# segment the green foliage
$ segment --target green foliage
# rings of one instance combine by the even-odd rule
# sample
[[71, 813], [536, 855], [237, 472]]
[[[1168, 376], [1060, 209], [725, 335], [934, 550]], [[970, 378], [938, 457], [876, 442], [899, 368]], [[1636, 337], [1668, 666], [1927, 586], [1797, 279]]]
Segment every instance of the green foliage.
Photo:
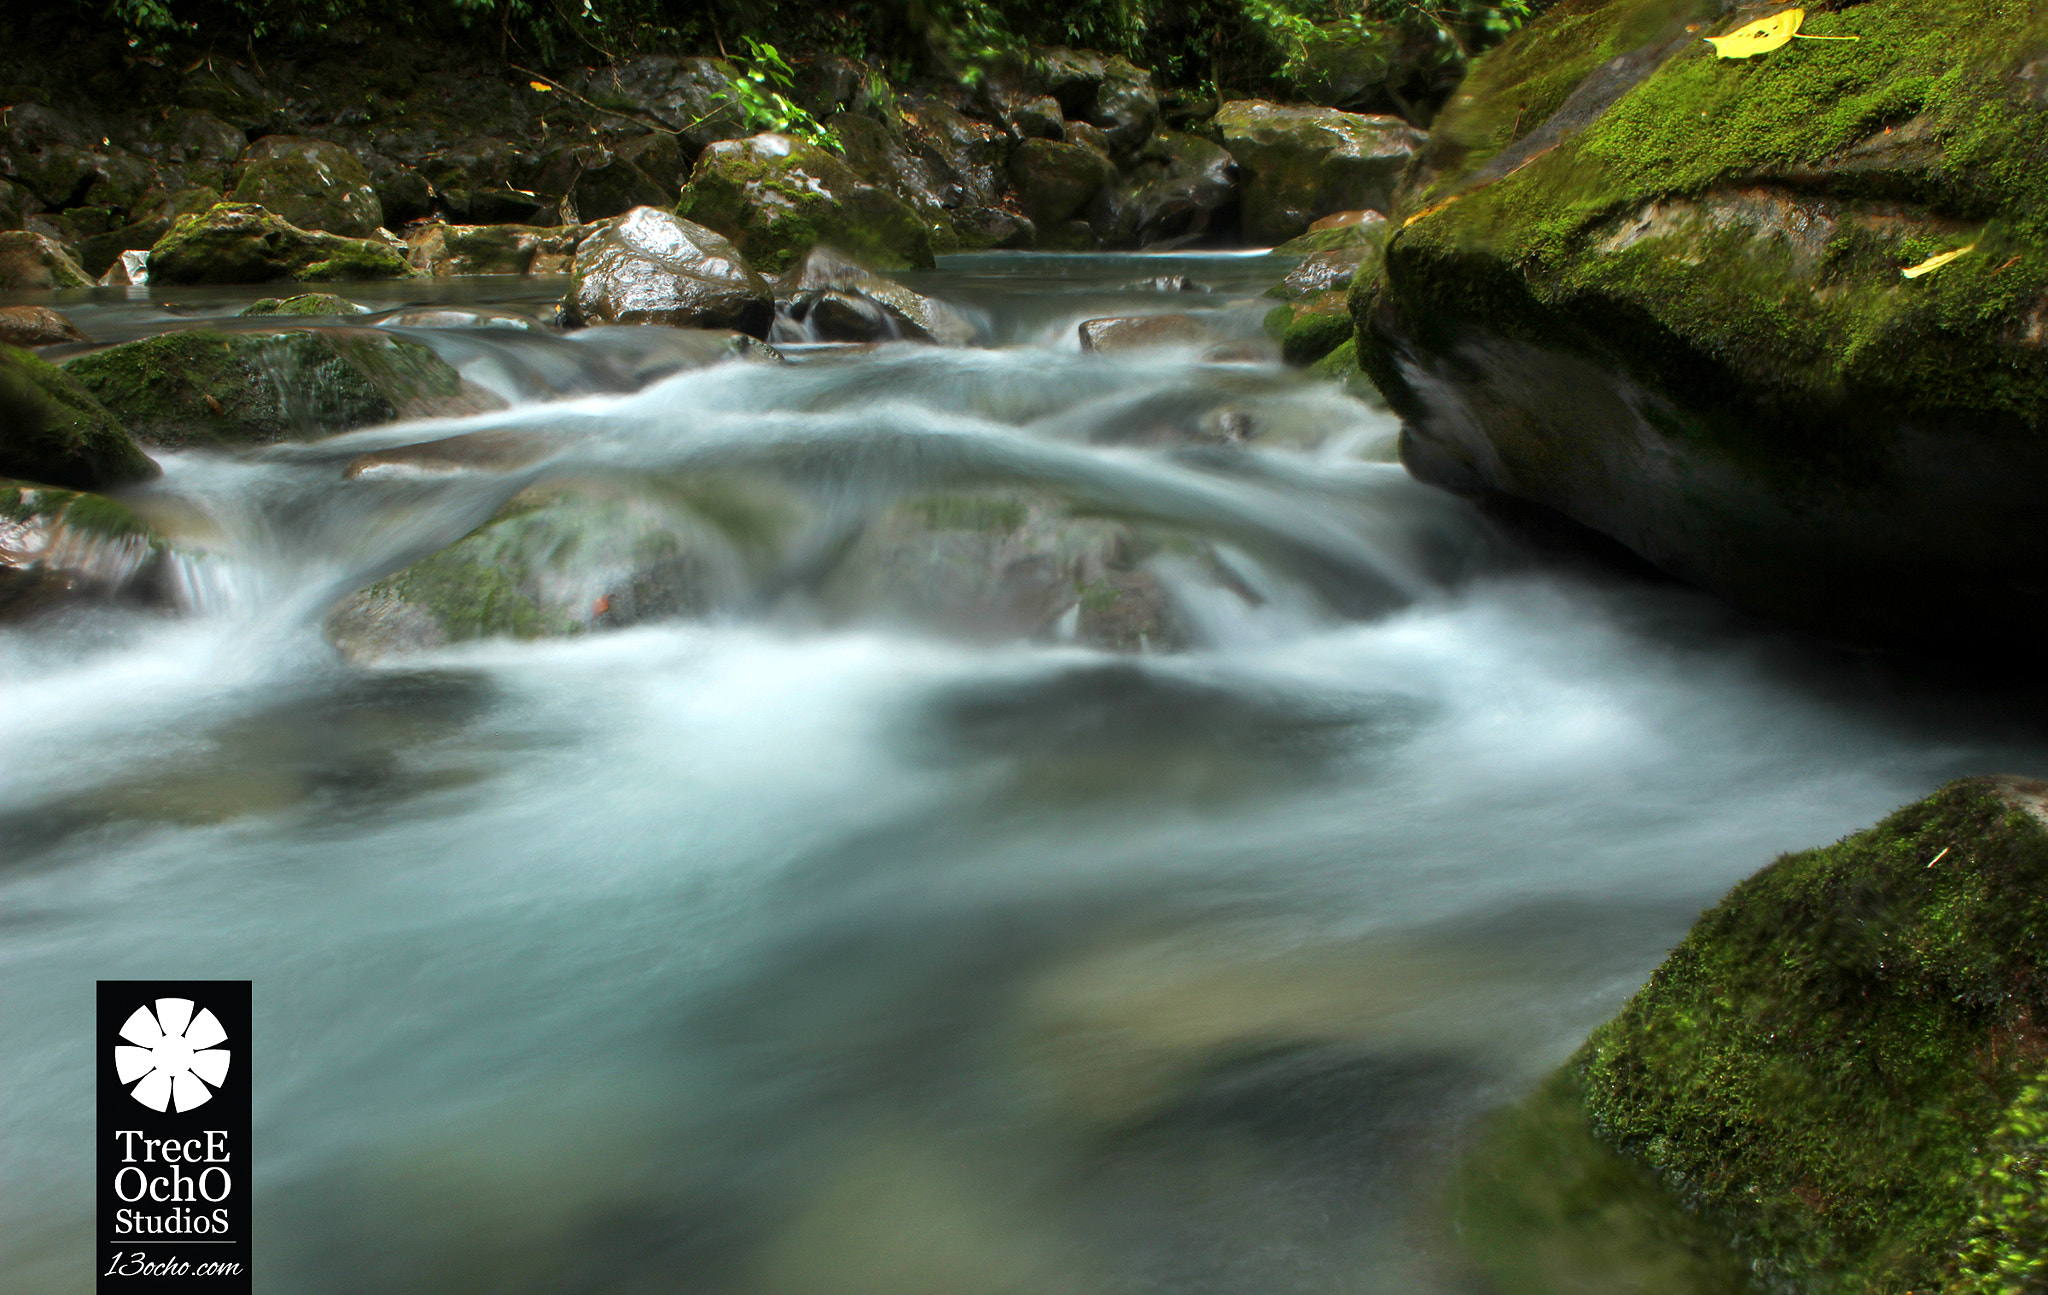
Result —
[[740, 70], [740, 77], [715, 96], [735, 107], [747, 128], [754, 133], [774, 131], [793, 135], [838, 152], [841, 144], [834, 132], [788, 96], [794, 88], [794, 71], [777, 47], [748, 35], [743, 37], [748, 53], [734, 60]]

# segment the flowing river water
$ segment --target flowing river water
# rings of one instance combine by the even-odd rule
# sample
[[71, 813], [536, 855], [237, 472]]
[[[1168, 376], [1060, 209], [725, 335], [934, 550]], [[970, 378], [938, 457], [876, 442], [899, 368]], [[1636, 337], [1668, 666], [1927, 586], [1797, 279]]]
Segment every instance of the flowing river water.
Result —
[[[960, 258], [912, 281], [977, 324], [977, 347], [791, 348], [792, 361], [671, 369], [658, 329], [564, 337], [498, 328], [406, 328], [509, 403], [505, 410], [227, 457], [174, 453], [136, 503], [207, 549], [184, 612], [108, 608], [0, 633], [0, 1292], [84, 1292], [93, 1220], [93, 988], [96, 978], [251, 978], [258, 1290], [285, 1292], [701, 1292], [705, 1295], [1258, 1294], [1481, 1290], [1447, 1245], [1437, 1189], [1475, 1115], [1526, 1090], [1629, 995], [1702, 907], [1780, 852], [1826, 842], [1961, 773], [2048, 773], [2039, 697], [1801, 639], [1742, 619], [1699, 593], [1518, 538], [1401, 472], [1392, 416], [1241, 346], [1088, 354], [1073, 339], [1085, 317], [1194, 307], [1227, 336], [1255, 339], [1271, 258], [1011, 256]], [[751, 508], [775, 519], [751, 549], [709, 522], [694, 612], [586, 634], [343, 657], [322, 633], [336, 601], [459, 538], [521, 491], [568, 482], [655, 498], [699, 521]], [[1158, 540], [1134, 569], [1177, 609], [1178, 639], [1099, 647], [1045, 580], [1029, 633], [956, 602], [960, 564], [1031, 562], [958, 536], [890, 547], [861, 539], [902, 500], [940, 496]], [[252, 294], [64, 303], [102, 340], [231, 313]], [[478, 430], [525, 448], [504, 461], [344, 473], [367, 454]], [[560, 285], [505, 279], [442, 290], [527, 314]], [[1217, 290], [1168, 296], [1119, 285], [1182, 272]]]

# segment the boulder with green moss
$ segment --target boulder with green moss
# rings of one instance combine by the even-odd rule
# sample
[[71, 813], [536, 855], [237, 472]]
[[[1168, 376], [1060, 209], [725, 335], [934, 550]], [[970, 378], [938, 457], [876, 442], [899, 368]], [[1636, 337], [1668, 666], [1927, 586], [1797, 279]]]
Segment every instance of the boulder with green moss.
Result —
[[1243, 171], [1242, 225], [1247, 238], [1277, 243], [1301, 234], [1319, 217], [1354, 209], [1390, 210], [1399, 181], [1428, 138], [1397, 117], [1349, 113], [1330, 108], [1282, 105], [1259, 100], [1240, 100], [1223, 103], [1214, 120], [1224, 145]]
[[289, 316], [316, 317], [346, 317], [370, 313], [368, 308], [340, 296], [323, 293], [306, 293], [283, 298], [264, 298], [253, 302], [238, 313], [238, 317], [266, 317]]
[[1008, 173], [1016, 200], [1026, 215], [1041, 229], [1052, 229], [1063, 222], [1084, 217], [1093, 201], [1116, 179], [1116, 169], [1105, 153], [1081, 144], [1041, 139], [1027, 139], [1009, 156]]
[[471, 412], [487, 402], [429, 349], [371, 330], [294, 330], [269, 333], [229, 333], [200, 329], [158, 335], [69, 358], [64, 371], [147, 443], [169, 447], [258, 445], [314, 437], [399, 419]]
[[734, 604], [743, 579], [731, 542], [680, 492], [624, 488], [596, 482], [558, 482], [525, 490], [460, 541], [346, 599], [327, 618], [328, 639], [353, 660], [374, 659], [474, 639], [559, 637], [668, 617], [697, 614]]
[[2032, 641], [2048, 624], [2048, 524], [2035, 485], [2048, 477], [2048, 114], [2040, 14], [2031, 4], [1880, 0], [1805, 16], [1807, 35], [1859, 39], [1797, 40], [1747, 60], [1721, 60], [1704, 40], [1754, 17], [1678, 0], [1567, 0], [1486, 58], [1441, 119], [1407, 223], [1388, 244], [1385, 276], [1353, 293], [1361, 363], [1404, 419], [1403, 460], [1423, 479], [1468, 493], [1502, 493], [1548, 507], [1615, 538], [1664, 568], [1763, 613], [1856, 639], [1947, 645], [1961, 623], [1977, 641]]
[[92, 286], [93, 281], [67, 248], [45, 235], [27, 230], [0, 231], [0, 291], [45, 291], [55, 289]]
[[119, 421], [70, 374], [28, 352], [12, 346], [0, 345], [0, 476], [83, 490], [105, 489], [153, 478], [159, 471]]
[[932, 227], [897, 194], [856, 174], [845, 162], [823, 149], [778, 133], [713, 143], [698, 157], [677, 213], [730, 238], [749, 262], [768, 273], [779, 273], [811, 246], [823, 243], [839, 247], [883, 271], [933, 266]]
[[249, 146], [239, 162], [230, 200], [261, 205], [302, 230], [320, 230], [351, 237], [370, 237], [384, 222], [384, 213], [366, 168], [349, 149], [322, 140], [286, 135], [265, 136]]
[[[2018, 777], [1959, 781], [1834, 845], [1786, 856], [1739, 886], [1703, 918], [1616, 1019], [1599, 1029], [1553, 1083], [1484, 1138], [1460, 1192], [1467, 1236], [1504, 1290], [1737, 1290], [1744, 1269], [1761, 1289], [1999, 1294], [2040, 1290], [2048, 1278], [2048, 935], [2048, 783]], [[1615, 1265], [1665, 1272], [1663, 1282], [1616, 1284]]]
[[293, 282], [332, 282], [407, 278], [414, 274], [402, 254], [380, 239], [361, 239], [301, 229], [262, 207], [247, 203], [219, 203], [202, 212], [180, 217], [150, 251], [148, 266], [151, 283], [164, 285]]

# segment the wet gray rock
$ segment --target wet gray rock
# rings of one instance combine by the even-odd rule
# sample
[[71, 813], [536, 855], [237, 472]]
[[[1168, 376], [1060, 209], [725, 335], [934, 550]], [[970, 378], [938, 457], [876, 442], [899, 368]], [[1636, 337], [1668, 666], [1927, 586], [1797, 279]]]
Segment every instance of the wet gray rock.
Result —
[[1054, 47], [1033, 52], [1029, 75], [1033, 85], [1042, 88], [1057, 101], [1064, 117], [1103, 130], [1112, 153], [1121, 158], [1129, 157], [1149, 140], [1160, 121], [1159, 97], [1148, 73], [1122, 58], [1093, 51]]
[[1082, 350], [1107, 352], [1155, 347], [1200, 345], [1217, 340], [1218, 334], [1211, 326], [1192, 316], [1184, 314], [1154, 314], [1141, 316], [1100, 318], [1083, 321], [1077, 329]]
[[589, 225], [542, 227], [514, 225], [464, 226], [433, 222], [406, 231], [407, 260], [416, 270], [434, 277], [488, 274], [557, 274], [569, 272], [577, 245], [594, 229]]
[[1081, 145], [1031, 138], [1020, 145], [1009, 159], [1008, 173], [1018, 202], [1027, 216], [1042, 230], [1080, 215], [1115, 177], [1114, 167], [1105, 155]]
[[125, 596], [150, 597], [167, 547], [164, 539], [126, 506], [103, 496], [0, 478], [0, 624], [19, 622], [81, 603]]
[[435, 197], [433, 185], [427, 178], [412, 167], [380, 153], [370, 152], [361, 158], [389, 228], [398, 229], [431, 213]]
[[1025, 97], [1011, 103], [1004, 110], [1004, 118], [1012, 134], [1019, 140], [1036, 139], [1061, 141], [1065, 139], [1064, 115], [1057, 100], [1048, 94], [1035, 97]]
[[712, 230], [656, 208], [642, 207], [603, 225], [581, 243], [574, 258], [571, 287], [564, 304], [564, 319], [572, 324], [627, 323], [734, 329], [758, 337], [765, 337], [773, 317], [773, 297], [768, 282], [755, 272], [728, 239]]
[[91, 286], [93, 281], [68, 250], [44, 234], [24, 230], [0, 232], [0, 290], [21, 291], [43, 291], [62, 288]]
[[894, 281], [874, 273], [830, 248], [814, 248], [776, 282], [777, 297], [787, 303], [772, 340], [858, 342], [914, 340], [960, 345], [973, 340], [973, 325], [943, 303], [927, 298]]
[[1227, 232], [1234, 219], [1239, 196], [1237, 164], [1228, 151], [1212, 141], [1181, 132], [1160, 131], [1140, 153], [1128, 173], [1120, 178], [1097, 229], [1104, 241], [1116, 246], [1137, 246]]
[[227, 196], [234, 201], [259, 204], [301, 229], [324, 231], [350, 237], [368, 237], [384, 224], [384, 212], [367, 170], [351, 151], [326, 141], [287, 135], [266, 136], [248, 147], [237, 166], [235, 185]]
[[1335, 212], [1358, 209], [1390, 210], [1400, 178], [1427, 141], [1427, 136], [1396, 117], [1355, 114], [1322, 107], [1287, 106], [1256, 100], [1226, 102], [1214, 118], [1225, 146], [1243, 170], [1242, 224], [1245, 234], [1253, 240], [1279, 242], [1305, 232], [1315, 219]]
[[0, 344], [31, 348], [71, 342], [84, 342], [89, 340], [71, 321], [56, 311], [42, 306], [0, 306]]
[[418, 159], [414, 167], [434, 186], [436, 208], [464, 224], [527, 223], [552, 204], [520, 182], [538, 169], [539, 157], [508, 140], [480, 135], [460, 138]]

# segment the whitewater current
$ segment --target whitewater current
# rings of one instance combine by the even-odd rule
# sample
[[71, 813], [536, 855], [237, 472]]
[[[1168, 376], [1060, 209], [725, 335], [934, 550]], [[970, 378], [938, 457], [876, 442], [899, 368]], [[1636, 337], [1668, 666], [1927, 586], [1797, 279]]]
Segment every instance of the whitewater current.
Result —
[[[1258, 292], [1283, 268], [1269, 257], [1050, 257], [961, 257], [912, 281], [975, 322], [977, 346], [790, 347], [790, 362], [662, 366], [657, 337], [396, 325], [504, 400], [503, 410], [231, 456], [178, 452], [135, 503], [205, 551], [185, 607], [97, 609], [0, 630], [0, 1293], [82, 1293], [92, 1284], [96, 979], [250, 979], [256, 1289], [280, 1292], [700, 1292], [710, 1295], [1223, 1294], [1478, 1290], [1448, 1244], [1436, 1192], [1476, 1116], [1528, 1089], [1634, 990], [1703, 906], [1780, 853], [1831, 841], [1955, 775], [2048, 772], [2039, 697], [1793, 636], [1594, 552], [1538, 543], [1405, 476], [1385, 409], [1258, 352]], [[1178, 649], [1107, 651], [1059, 620], [1029, 635], [964, 635], [903, 614], [890, 560], [819, 596], [800, 562], [734, 567], [704, 611], [551, 639], [488, 638], [365, 658], [336, 652], [326, 617], [356, 591], [453, 542], [537, 485], [594, 481], [764, 492], [787, 504], [798, 557], [912, 495], [995, 489], [1188, 537], [1205, 555], [1155, 567], [1191, 630]], [[97, 295], [58, 303], [103, 339], [231, 316], [240, 298]], [[1082, 318], [1191, 309], [1233, 346], [1090, 354], [1074, 341]], [[479, 432], [516, 438], [530, 453], [459, 471], [344, 472], [368, 453]], [[504, 279], [442, 293], [518, 312], [560, 286]], [[1171, 271], [1216, 290], [1167, 296], [1122, 285]]]

